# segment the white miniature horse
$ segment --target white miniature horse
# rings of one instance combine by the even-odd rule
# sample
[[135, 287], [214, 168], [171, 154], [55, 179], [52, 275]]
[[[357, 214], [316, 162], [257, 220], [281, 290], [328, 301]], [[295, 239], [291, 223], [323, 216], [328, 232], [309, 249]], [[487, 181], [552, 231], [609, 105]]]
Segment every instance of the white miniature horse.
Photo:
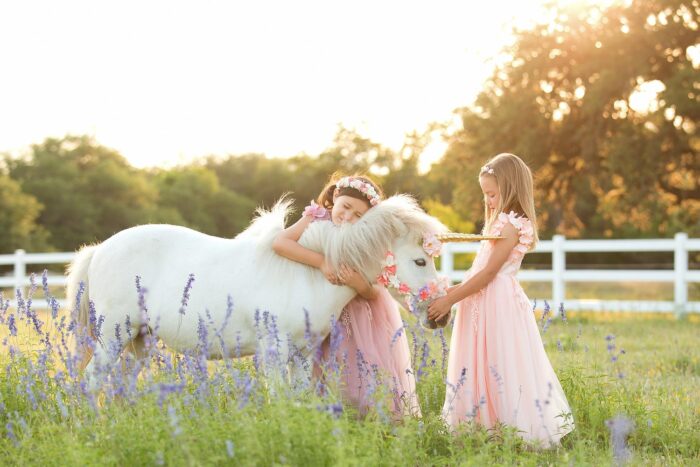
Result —
[[[136, 346], [145, 329], [157, 328], [157, 336], [171, 349], [182, 351], [196, 349], [200, 341], [199, 329], [204, 322], [210, 337], [216, 332], [226, 346], [211, 345], [209, 358], [254, 354], [259, 343], [259, 328], [256, 336], [256, 322], [264, 310], [275, 316], [283, 353], [291, 343], [301, 350], [307, 346], [308, 330], [319, 336], [329, 335], [332, 315], [337, 318], [355, 293], [352, 288], [330, 284], [319, 270], [278, 256], [270, 247], [274, 238], [284, 227], [291, 201], [280, 200], [270, 212], [259, 210], [259, 215], [246, 230], [233, 239], [213, 237], [182, 227], [170, 225], [143, 225], [121, 231], [100, 244], [82, 248], [69, 267], [67, 296], [73, 300], [79, 326], [87, 328], [91, 304], [102, 323], [102, 336], [93, 353], [104, 364], [114, 355], [115, 329], [120, 327], [119, 352], [133, 337]], [[338, 226], [329, 221], [313, 222], [298, 241], [305, 247], [323, 253], [332, 265], [346, 264], [373, 279], [379, 274], [387, 251], [394, 252], [398, 278], [415, 294], [425, 283], [436, 280], [437, 274], [432, 258], [421, 248], [423, 233], [446, 231], [444, 225], [424, 212], [410, 196], [398, 195], [387, 199], [371, 209], [355, 224]], [[137, 275], [145, 292], [145, 304], [140, 304], [135, 281]], [[94, 357], [86, 369], [88, 378], [94, 370]], [[75, 305], [82, 284], [83, 298]], [[188, 290], [189, 300], [182, 297], [184, 288]], [[185, 287], [190, 279], [191, 288]]]

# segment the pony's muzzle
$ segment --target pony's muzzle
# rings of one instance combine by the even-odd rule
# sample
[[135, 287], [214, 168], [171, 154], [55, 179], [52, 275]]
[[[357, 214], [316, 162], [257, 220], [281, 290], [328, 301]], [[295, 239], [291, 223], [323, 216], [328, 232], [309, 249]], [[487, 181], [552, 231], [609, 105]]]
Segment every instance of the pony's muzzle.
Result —
[[430, 303], [432, 303], [432, 299], [430, 302], [424, 302], [419, 305], [418, 313], [419, 321], [422, 327], [427, 329], [431, 329], [444, 328], [449, 322], [451, 318], [451, 311], [440, 320], [433, 320], [428, 318], [428, 308]]
[[451, 318], [451, 312], [448, 312], [444, 317], [438, 320], [434, 320], [427, 318], [427, 314], [421, 321], [421, 324], [424, 328], [429, 329], [433, 329], [442, 328], [446, 327], [449, 322]]

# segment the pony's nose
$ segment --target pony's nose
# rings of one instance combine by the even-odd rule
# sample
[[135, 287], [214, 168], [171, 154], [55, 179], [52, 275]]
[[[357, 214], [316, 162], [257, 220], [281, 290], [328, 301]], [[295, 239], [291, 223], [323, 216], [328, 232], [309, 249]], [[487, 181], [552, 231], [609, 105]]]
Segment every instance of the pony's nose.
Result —
[[424, 328], [429, 329], [433, 329], [442, 328], [446, 327], [449, 322], [451, 318], [451, 310], [443, 318], [439, 320], [434, 320], [427, 318], [427, 314], [421, 321], [421, 324]]

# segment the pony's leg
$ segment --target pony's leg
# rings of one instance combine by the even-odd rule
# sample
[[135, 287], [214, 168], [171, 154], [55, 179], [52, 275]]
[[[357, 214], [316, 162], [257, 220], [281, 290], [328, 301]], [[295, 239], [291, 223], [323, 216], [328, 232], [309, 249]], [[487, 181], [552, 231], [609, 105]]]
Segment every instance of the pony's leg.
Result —
[[[105, 318], [101, 329], [104, 330], [100, 339], [95, 343], [91, 358], [85, 367], [84, 374], [88, 387], [93, 392], [99, 388], [100, 384], [100, 378], [105, 378], [119, 362], [121, 354], [126, 344], [130, 342], [128, 335], [124, 336], [124, 324], [112, 319]], [[106, 330], [112, 330], [110, 333]]]
[[125, 344], [121, 360], [122, 364], [122, 371], [125, 375], [129, 369], [130, 360], [133, 358], [132, 364], [137, 365], [139, 360], [142, 360], [148, 356], [149, 352], [145, 337], [142, 335], [137, 335]]
[[84, 376], [89, 390], [95, 392], [100, 386], [100, 377], [105, 378], [105, 375], [109, 373], [110, 369], [119, 358], [119, 354], [115, 355], [116, 348], [108, 349], [109, 345], [97, 344], [94, 349], [92, 358], [87, 365], [84, 371]]

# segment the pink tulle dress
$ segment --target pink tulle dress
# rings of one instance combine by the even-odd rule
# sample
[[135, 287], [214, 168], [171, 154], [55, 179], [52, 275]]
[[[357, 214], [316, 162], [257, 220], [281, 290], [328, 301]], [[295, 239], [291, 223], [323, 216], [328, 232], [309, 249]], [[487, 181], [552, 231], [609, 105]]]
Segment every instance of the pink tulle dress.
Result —
[[[530, 220], [511, 214], [500, 213], [489, 234], [499, 235], [507, 222], [519, 229], [519, 241], [494, 279], [480, 291], [459, 302], [452, 333], [448, 366], [446, 396], [442, 414], [447, 424], [453, 428], [464, 422], [472, 421], [491, 429], [497, 422], [516, 428], [524, 439], [539, 445], [550, 446], [558, 444], [559, 439], [574, 429], [570, 407], [556, 375], [546, 354], [530, 302], [516, 278], [524, 255], [533, 243], [533, 230]], [[494, 241], [484, 241], [465, 280], [484, 268], [492, 251]]]
[[[365, 414], [370, 406], [375, 406], [383, 391], [389, 389], [392, 398], [389, 409], [391, 417], [395, 420], [407, 415], [420, 416], [414, 376], [408, 342], [398, 305], [386, 289], [382, 288], [377, 298], [369, 300], [357, 295], [344, 308], [335, 326], [335, 331], [321, 343], [321, 366], [325, 371], [332, 370], [339, 372], [341, 397], [344, 401], [353, 405], [361, 414]], [[312, 217], [314, 221], [330, 220], [330, 214], [324, 209], [313, 203], [304, 210], [304, 215]]]
[[[407, 415], [421, 416], [416, 393], [415, 380], [411, 364], [411, 358], [406, 334], [403, 330], [403, 323], [397, 304], [386, 289], [382, 288], [378, 297], [372, 300], [357, 296], [347, 304], [340, 316], [335, 339], [327, 338], [322, 345], [322, 360], [326, 368], [335, 367], [340, 373], [341, 393], [343, 400], [355, 406], [362, 415], [371, 406], [376, 406], [377, 397], [381, 397], [381, 392], [389, 389], [392, 400], [389, 409], [394, 420]], [[332, 359], [335, 365], [328, 365]]]

